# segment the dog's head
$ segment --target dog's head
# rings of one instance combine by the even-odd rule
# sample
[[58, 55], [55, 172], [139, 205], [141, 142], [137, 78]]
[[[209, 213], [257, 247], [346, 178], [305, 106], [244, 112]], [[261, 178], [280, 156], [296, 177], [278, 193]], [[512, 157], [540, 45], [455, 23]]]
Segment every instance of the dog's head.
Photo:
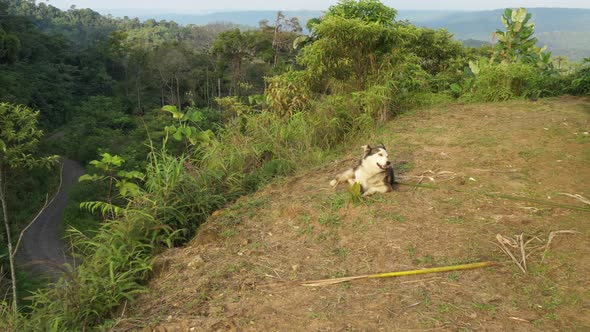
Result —
[[381, 170], [385, 170], [391, 167], [391, 163], [388, 158], [388, 153], [383, 145], [379, 145], [375, 147], [372, 147], [369, 145], [362, 146], [364, 153], [362, 163], [370, 167], [376, 167]]

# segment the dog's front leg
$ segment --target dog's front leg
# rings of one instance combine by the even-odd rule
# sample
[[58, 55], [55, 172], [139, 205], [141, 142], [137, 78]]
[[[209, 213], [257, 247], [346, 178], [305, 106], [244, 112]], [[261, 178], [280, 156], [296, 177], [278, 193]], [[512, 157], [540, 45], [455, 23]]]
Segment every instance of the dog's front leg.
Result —
[[382, 186], [378, 187], [371, 187], [361, 195], [364, 196], [368, 196], [372, 195], [376, 193], [385, 193], [389, 191], [387, 187], [383, 187]]
[[336, 176], [336, 178], [329, 182], [332, 187], [336, 187], [339, 183], [346, 181], [354, 183], [354, 176], [355, 178], [354, 171], [350, 169]]
[[363, 197], [364, 195], [364, 197], [372, 195], [378, 192], [380, 192], [374, 187], [370, 187], [369, 189], [362, 194]]

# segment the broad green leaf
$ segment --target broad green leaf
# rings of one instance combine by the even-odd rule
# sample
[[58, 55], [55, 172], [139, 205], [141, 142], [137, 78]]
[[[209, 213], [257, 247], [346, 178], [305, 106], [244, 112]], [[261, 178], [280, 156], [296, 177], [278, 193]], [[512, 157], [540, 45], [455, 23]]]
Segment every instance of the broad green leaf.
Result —
[[501, 16], [501, 20], [503, 24], [507, 27], [509, 26], [507, 19], [503, 16]]
[[145, 176], [144, 174], [138, 171], [126, 171], [122, 170], [118, 172], [117, 171], [117, 176], [128, 179], [136, 179], [143, 180]]
[[79, 182], [88, 181], [95, 181], [104, 179], [105, 177], [97, 175], [98, 174], [85, 174], [81, 176], [80, 176], [78, 180]]
[[513, 22], [518, 22], [522, 23], [525, 19], [527, 14], [525, 9], [521, 7], [522, 8], [519, 8], [515, 11], [512, 12], [511, 18]]
[[469, 67], [471, 71], [474, 75], [478, 75], [480, 71], [479, 65], [476, 63], [472, 61], [469, 61]]
[[161, 110], [171, 113], [175, 119], [182, 119], [184, 116], [184, 114], [178, 111], [176, 107], [177, 106], [169, 105], [164, 105]]
[[192, 111], [189, 113], [187, 113], [187, 118], [191, 121], [197, 123], [199, 123], [204, 120], [204, 116], [202, 112], [198, 111]]
[[454, 83], [450, 85], [451, 90], [456, 93], [461, 93], [462, 89], [460, 85], [456, 83]]
[[181, 141], [182, 139], [182, 135], [181, 128], [180, 128], [173, 134], [173, 138], [178, 141]]
[[140, 187], [134, 183], [125, 181], [122, 181], [117, 183], [117, 185], [116, 185], [120, 192], [121, 196], [126, 197], [130, 197], [128, 196], [134, 197], [138, 196], [140, 192]]

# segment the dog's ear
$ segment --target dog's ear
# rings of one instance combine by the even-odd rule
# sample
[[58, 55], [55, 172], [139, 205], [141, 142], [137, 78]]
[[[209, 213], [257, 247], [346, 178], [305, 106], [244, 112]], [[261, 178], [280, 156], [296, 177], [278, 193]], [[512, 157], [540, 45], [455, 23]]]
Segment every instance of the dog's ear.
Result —
[[382, 148], [380, 149], [386, 150], [386, 149], [383, 143], [381, 142], [377, 147], [378, 148]]
[[368, 155], [369, 155], [372, 149], [370, 146], [371, 145], [366, 144], [368, 145], [364, 145], [360, 147], [363, 149], [363, 158], [364, 158]]

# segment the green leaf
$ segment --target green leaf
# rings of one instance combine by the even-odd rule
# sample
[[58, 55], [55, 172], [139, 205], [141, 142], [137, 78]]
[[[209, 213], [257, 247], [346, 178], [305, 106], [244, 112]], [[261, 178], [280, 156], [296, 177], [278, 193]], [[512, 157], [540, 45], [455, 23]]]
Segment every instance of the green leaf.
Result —
[[172, 133], [177, 131], [177, 130], [176, 126], [172, 125], [168, 126], [164, 126], [166, 127], [164, 128], [167, 133]]
[[88, 181], [95, 181], [104, 179], [105, 177], [95, 174], [85, 174], [81, 176], [80, 176], [78, 180], [79, 182]]
[[173, 135], [173, 138], [178, 141], [181, 141], [182, 139], [182, 131], [180, 127]]
[[469, 67], [471, 71], [474, 75], [478, 75], [480, 73], [480, 69], [478, 64], [476, 62], [470, 61], [469, 62]]
[[509, 24], [507, 20], [504, 16], [501, 16], [501, 20], [503, 24], [507, 27], [509, 26]]
[[527, 15], [525, 14], [527, 14], [525, 9], [521, 7], [522, 8], [519, 8], [515, 11], [512, 12], [511, 18], [513, 22], [516, 22], [523, 23]]
[[358, 201], [356, 200], [360, 199], [361, 193], [361, 186], [360, 184], [355, 182], [355, 183], [348, 187], [348, 191], [353, 201]]
[[516, 22], [513, 26], [513, 31], [515, 32], [519, 32], [521, 30], [522, 26], [522, 22]]
[[450, 85], [451, 90], [456, 93], [458, 94], [461, 93], [462, 89], [460, 85], [456, 83], [454, 83]]
[[127, 179], [136, 179], [143, 180], [145, 176], [144, 174], [138, 171], [126, 171], [122, 170], [118, 172], [117, 171], [117, 176]]
[[199, 123], [204, 120], [204, 116], [202, 112], [198, 111], [192, 111], [188, 113], [187, 112], [186, 116], [189, 120], [195, 123]]
[[300, 46], [305, 43], [309, 40], [309, 37], [305, 35], [300, 35], [302, 36], [299, 36], [293, 40], [293, 44], [292, 45], [293, 49], [297, 49]]
[[119, 181], [116, 185], [120, 192], [121, 196], [126, 197], [130, 197], [128, 196], [134, 197], [138, 196], [140, 192], [140, 187], [137, 185], [131, 182], [123, 181]]
[[164, 111], [171, 113], [175, 119], [182, 119], [184, 116], [184, 114], [178, 111], [176, 107], [177, 106], [169, 105], [164, 105], [161, 110]]

